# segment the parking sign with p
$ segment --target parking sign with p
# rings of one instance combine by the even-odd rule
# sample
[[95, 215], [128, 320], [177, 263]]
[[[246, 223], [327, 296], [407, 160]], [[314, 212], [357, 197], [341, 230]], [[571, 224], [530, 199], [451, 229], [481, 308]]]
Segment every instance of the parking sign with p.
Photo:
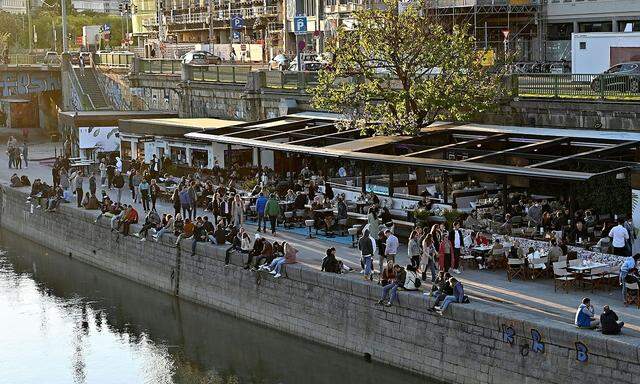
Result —
[[294, 30], [295, 34], [306, 34], [307, 32], [307, 17], [305, 16], [296, 16], [294, 19]]

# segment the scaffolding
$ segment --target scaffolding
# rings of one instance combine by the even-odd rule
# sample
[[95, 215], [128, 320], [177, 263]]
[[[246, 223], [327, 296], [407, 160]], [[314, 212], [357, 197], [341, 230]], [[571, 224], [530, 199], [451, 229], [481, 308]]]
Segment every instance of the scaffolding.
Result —
[[542, 0], [427, 0], [427, 5], [431, 10], [431, 14], [446, 23], [469, 26], [470, 31], [476, 39], [476, 45], [478, 49], [493, 50], [497, 54], [508, 52], [514, 55], [517, 60], [536, 60], [542, 57], [544, 36], [544, 5]]

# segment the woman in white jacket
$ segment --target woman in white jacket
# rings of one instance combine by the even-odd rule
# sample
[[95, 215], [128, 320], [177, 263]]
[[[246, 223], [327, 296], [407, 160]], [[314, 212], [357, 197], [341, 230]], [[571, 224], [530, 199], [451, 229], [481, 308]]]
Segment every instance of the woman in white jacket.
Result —
[[240, 197], [240, 195], [236, 194], [233, 200], [231, 211], [233, 221], [235, 226], [239, 226], [243, 224], [244, 220], [244, 204]]

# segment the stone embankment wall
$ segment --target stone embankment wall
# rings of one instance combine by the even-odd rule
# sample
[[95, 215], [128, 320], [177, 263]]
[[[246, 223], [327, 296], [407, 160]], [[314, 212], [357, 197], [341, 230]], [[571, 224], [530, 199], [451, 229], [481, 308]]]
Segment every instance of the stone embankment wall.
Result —
[[230, 266], [224, 267], [225, 248], [199, 244], [196, 255], [190, 256], [190, 241], [185, 241], [182, 248], [169, 247], [169, 239], [163, 244], [118, 236], [109, 232], [107, 220], [94, 224], [95, 212], [85, 212], [64, 205], [57, 213], [46, 213], [36, 209], [32, 213], [24, 192], [5, 187], [2, 192], [1, 226], [54, 250], [105, 270], [171, 294], [307, 339], [360, 355], [370, 354], [373, 359], [448, 383], [558, 383], [638, 383], [640, 342], [636, 339], [604, 336], [592, 331], [584, 331], [539, 315], [476, 302], [463, 305], [453, 305], [445, 316], [429, 313], [423, 294], [400, 292], [401, 305], [388, 308], [373, 305], [380, 295], [380, 287], [350, 276], [322, 273], [302, 265], [287, 266], [285, 278], [274, 279], [271, 275], [242, 270], [240, 256], [234, 255]]

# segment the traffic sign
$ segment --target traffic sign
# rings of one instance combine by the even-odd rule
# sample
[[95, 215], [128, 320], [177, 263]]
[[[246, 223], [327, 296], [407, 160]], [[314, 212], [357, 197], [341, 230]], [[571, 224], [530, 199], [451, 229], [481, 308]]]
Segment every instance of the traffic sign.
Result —
[[295, 34], [306, 34], [307, 32], [307, 17], [305, 16], [296, 16], [294, 19], [294, 30]]
[[502, 29], [501, 31], [503, 35], [505, 40], [507, 40], [510, 33], [510, 30], [508, 29]]
[[102, 31], [107, 32], [111, 31], [110, 30], [110, 25], [108, 24], [104, 24], [102, 27]]
[[298, 47], [299, 51], [305, 50], [304, 49], [306, 46], [306, 42], [304, 40], [300, 40], [298, 43]]
[[231, 19], [231, 27], [232, 29], [237, 30], [242, 29], [244, 25], [244, 23], [243, 19], [241, 15], [233, 15]]
[[239, 31], [235, 31], [234, 29], [232, 36], [233, 40], [238, 41], [239, 41], [241, 37], [241, 33]]

